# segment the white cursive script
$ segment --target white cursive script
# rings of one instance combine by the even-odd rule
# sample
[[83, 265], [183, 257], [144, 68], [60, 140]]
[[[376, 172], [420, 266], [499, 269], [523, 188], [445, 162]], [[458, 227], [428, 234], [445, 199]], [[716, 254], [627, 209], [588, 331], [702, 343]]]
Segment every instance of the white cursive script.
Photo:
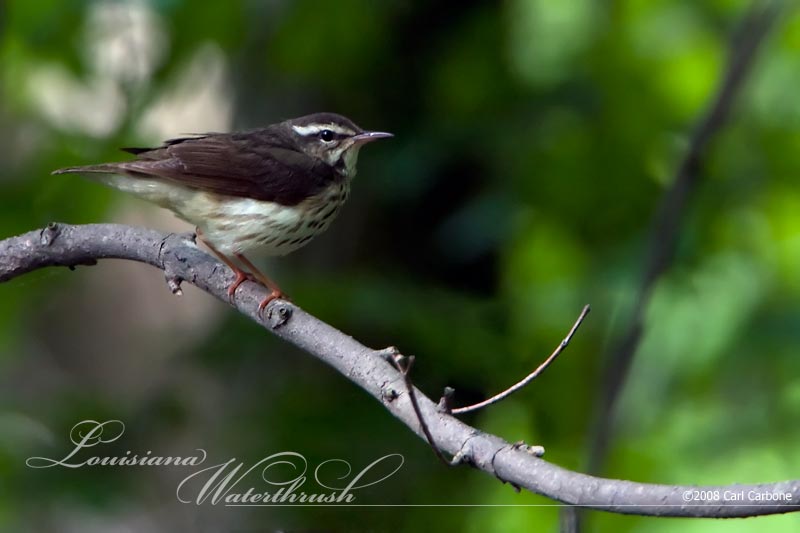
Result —
[[[299, 490], [307, 480], [308, 463], [304, 456], [296, 452], [287, 451], [269, 455], [248, 467], [234, 459], [202, 469], [186, 477], [177, 487], [176, 496], [183, 503], [203, 504], [207, 502], [213, 505], [221, 504], [238, 506], [278, 504], [349, 503], [354, 501], [353, 491], [380, 483], [395, 474], [403, 466], [404, 458], [399, 454], [389, 454], [372, 462], [340, 487], [331, 486], [320, 480], [320, 473], [323, 466], [333, 463], [345, 464], [347, 471], [339, 480], [349, 477], [352, 469], [348, 462], [340, 459], [332, 459], [319, 464], [314, 471], [314, 478], [318, 485], [330, 491], [325, 493], [308, 493]], [[260, 477], [271, 490], [259, 489], [252, 485], [246, 486], [244, 480], [255, 470], [260, 470]], [[368, 480], [368, 474], [382, 464], [387, 462], [391, 471], [373, 480]], [[273, 472], [280, 467], [290, 467], [292, 474], [283, 479], [273, 478]], [[191, 482], [197, 482], [198, 487], [191, 489]]]
[[[267, 456], [249, 466], [234, 459], [198, 470], [185, 477], [177, 486], [176, 495], [180, 502], [199, 505], [204, 504], [234, 506], [263, 505], [344, 504], [354, 502], [354, 491], [378, 484], [395, 474], [404, 465], [404, 457], [399, 454], [390, 454], [373, 461], [354, 475], [350, 463], [342, 459], [332, 459], [321, 462], [313, 471], [313, 479], [323, 492], [306, 492], [301, 490], [308, 479], [308, 461], [299, 452], [285, 451]], [[130, 451], [121, 456], [104, 456], [94, 455], [86, 458], [83, 451], [99, 445], [112, 443], [122, 438], [126, 426], [119, 420], [99, 421], [85, 420], [74, 425], [70, 433], [70, 440], [74, 447], [62, 458], [30, 457], [25, 461], [29, 467], [38, 469], [56, 467], [76, 468], [98, 466], [195, 466], [203, 464], [208, 456], [205, 450], [197, 449], [198, 455], [182, 456], [157, 456], [149, 450], [144, 453], [134, 454]], [[260, 472], [260, 481], [253, 483], [251, 474], [255, 471]], [[345, 473], [336, 476], [330, 471], [335, 468]], [[323, 481], [332, 478], [336, 481]]]
[[143, 454], [133, 454], [129, 450], [122, 456], [113, 457], [109, 456], [102, 457], [94, 456], [81, 460], [75, 458], [81, 450], [103, 444], [114, 442], [122, 436], [125, 430], [125, 424], [119, 420], [113, 420], [102, 422], [91, 420], [85, 420], [74, 425], [70, 433], [70, 440], [75, 447], [63, 459], [56, 459], [45, 457], [29, 457], [26, 461], [27, 466], [34, 468], [47, 468], [58, 466], [69, 468], [78, 468], [88, 466], [163, 466], [167, 465], [188, 466], [195, 466], [203, 463], [207, 455], [204, 449], [196, 449], [201, 455], [181, 457], [177, 456], [156, 456], [149, 450]]

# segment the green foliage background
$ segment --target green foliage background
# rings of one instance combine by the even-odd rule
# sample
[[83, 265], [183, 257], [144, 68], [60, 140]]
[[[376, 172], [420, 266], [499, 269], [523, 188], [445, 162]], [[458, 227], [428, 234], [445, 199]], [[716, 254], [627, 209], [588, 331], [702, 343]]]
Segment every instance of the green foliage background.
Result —
[[[396, 138], [363, 149], [352, 199], [333, 228], [302, 251], [267, 266], [300, 306], [372, 347], [395, 344], [418, 358], [414, 381], [432, 396], [453, 385], [460, 405], [484, 398], [524, 376], [556, 346], [586, 302], [594, 310], [563, 358], [531, 387], [466, 421], [505, 438], [543, 444], [549, 460], [571, 469], [585, 470], [591, 417], [604, 359], [625, 328], [641, 271], [652, 214], [719, 79], [730, 34], [748, 6], [743, 0], [489, 1], [142, 1], [19, 0], [3, 3], [0, 25], [0, 237], [26, 232], [54, 220], [72, 223], [119, 221], [170, 230], [181, 228], [154, 208], [77, 177], [48, 175], [53, 168], [123, 158], [116, 147], [159, 142], [160, 126], [177, 135], [195, 124], [245, 129], [322, 109], [344, 113], [364, 127], [392, 131]], [[552, 503], [465, 468], [449, 470], [439, 465], [426, 445], [333, 370], [278, 341], [220, 303], [194, 290], [177, 300], [164, 288], [161, 274], [147, 267], [105, 262], [94, 268], [51, 269], [0, 285], [0, 529], [7, 531], [213, 531], [329, 530], [556, 531], [558, 508], [513, 506]], [[770, 481], [800, 477], [800, 275], [800, 16], [791, 3], [764, 47], [726, 128], [715, 138], [684, 220], [676, 264], [659, 283], [647, 314], [645, 333], [619, 407], [620, 428], [603, 475], [646, 482], [697, 484]], [[384, 454], [403, 453], [406, 465], [390, 480], [357, 494], [361, 504], [491, 504], [495, 507], [233, 508], [180, 505], [173, 492], [186, 470], [130, 468], [29, 470], [24, 460], [32, 455], [59, 456], [69, 450], [68, 430], [81, 419], [125, 421], [125, 440], [101, 451], [184, 455], [202, 447], [219, 463], [233, 457], [251, 461], [285, 449], [305, 454], [313, 465], [338, 456], [360, 468]], [[626, 517], [592, 513], [586, 524], [591, 531], [795, 531], [797, 515], [719, 522]], [[207, 92], [209, 97], [182, 114], [175, 109]]]

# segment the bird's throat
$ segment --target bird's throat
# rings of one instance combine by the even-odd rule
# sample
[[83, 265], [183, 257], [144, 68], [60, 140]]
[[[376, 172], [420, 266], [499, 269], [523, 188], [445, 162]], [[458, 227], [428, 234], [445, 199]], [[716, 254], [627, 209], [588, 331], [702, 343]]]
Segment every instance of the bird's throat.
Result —
[[340, 159], [341, 171], [346, 177], [352, 179], [356, 174], [356, 168], [359, 149], [358, 145], [347, 149], [343, 152]]

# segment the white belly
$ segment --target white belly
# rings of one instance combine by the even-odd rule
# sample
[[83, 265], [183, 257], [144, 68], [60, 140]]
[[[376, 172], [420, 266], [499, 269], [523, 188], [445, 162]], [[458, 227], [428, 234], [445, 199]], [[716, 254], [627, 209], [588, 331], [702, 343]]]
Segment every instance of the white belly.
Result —
[[307, 200], [296, 206], [283, 206], [275, 203], [239, 198], [229, 198], [222, 202], [213, 202], [216, 206], [215, 215], [199, 219], [197, 223], [206, 238], [224, 254], [241, 253], [256, 249], [266, 255], [278, 256], [287, 254], [305, 245], [314, 237], [325, 231], [337, 215], [349, 192], [349, 183], [342, 182], [314, 198]]

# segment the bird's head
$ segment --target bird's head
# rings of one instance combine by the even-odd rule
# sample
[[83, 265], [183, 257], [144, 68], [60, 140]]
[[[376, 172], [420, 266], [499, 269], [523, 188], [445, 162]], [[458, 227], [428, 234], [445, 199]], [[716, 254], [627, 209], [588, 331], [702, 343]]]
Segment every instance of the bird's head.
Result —
[[391, 133], [363, 130], [346, 117], [332, 113], [317, 113], [283, 122], [291, 136], [292, 135], [299, 149], [309, 156], [323, 161], [333, 167], [342, 175], [351, 178], [356, 174], [356, 163], [360, 147], [367, 143], [383, 138], [392, 137]]

